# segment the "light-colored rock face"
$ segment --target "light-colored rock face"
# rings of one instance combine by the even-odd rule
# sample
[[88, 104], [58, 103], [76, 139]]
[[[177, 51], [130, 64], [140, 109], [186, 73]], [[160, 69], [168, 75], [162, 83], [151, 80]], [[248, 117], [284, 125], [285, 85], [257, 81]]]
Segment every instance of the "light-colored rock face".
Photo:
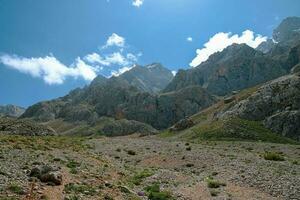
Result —
[[276, 132], [289, 137], [294, 138], [299, 140], [300, 132], [300, 77], [296, 74], [284, 76], [265, 84], [256, 92], [248, 98], [238, 103], [230, 109], [221, 115], [222, 118], [233, 116], [237, 116], [245, 119], [259, 121], [264, 121], [264, 125], [268, 128]]
[[25, 108], [19, 107], [20, 106], [11, 105], [8, 105], [4, 106], [0, 106], [0, 116], [3, 115], [1, 116], [17, 117], [21, 116], [25, 111]]

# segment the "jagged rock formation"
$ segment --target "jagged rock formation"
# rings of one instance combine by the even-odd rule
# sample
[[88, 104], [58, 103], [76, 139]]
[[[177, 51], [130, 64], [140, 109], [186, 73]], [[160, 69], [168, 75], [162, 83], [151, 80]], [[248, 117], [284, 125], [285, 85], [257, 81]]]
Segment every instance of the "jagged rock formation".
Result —
[[284, 76], [265, 84], [261, 87], [256, 92], [246, 99], [239, 102], [226, 112], [221, 114], [221, 118], [226, 118], [234, 116], [237, 116], [241, 118], [256, 121], [263, 121], [264, 125], [275, 132], [294, 139], [300, 140], [300, 78], [299, 74], [292, 74]]
[[132, 120], [120, 119], [122, 120], [107, 119], [105, 120], [109, 122], [106, 122], [104, 126], [98, 130], [102, 135], [111, 136], [120, 136], [129, 135], [131, 134], [138, 133], [142, 135], [149, 135], [156, 134], [159, 132], [158, 131], [149, 125], [136, 121]]
[[143, 92], [122, 77], [115, 77], [105, 80], [101, 77], [94, 80], [89, 87], [74, 90], [64, 97], [51, 101], [38, 103], [28, 108], [21, 118], [31, 118], [43, 122], [61, 118], [70, 121], [85, 121], [91, 124], [95, 123], [100, 117], [106, 116], [118, 119], [123, 119], [134, 120], [149, 124], [158, 129], [166, 128], [183, 118], [191, 115], [209, 106], [215, 102], [215, 98], [199, 86], [188, 87], [178, 91], [164, 94], [156, 95], [147, 92]]
[[218, 53], [212, 54], [207, 61], [192, 69], [186, 70], [180, 70], [170, 84], [164, 90], [164, 92], [174, 91], [191, 85], [199, 85], [207, 89], [210, 93], [218, 95], [225, 95], [234, 90], [239, 90], [253, 86], [279, 77], [288, 73], [297, 62], [291, 58], [299, 53], [296, 49], [299, 49], [300, 33], [300, 18], [296, 17], [292, 17], [284, 20], [274, 31], [273, 38], [278, 43], [274, 43], [271, 39], [266, 42], [261, 44], [256, 50], [244, 44], [239, 45], [235, 44]]
[[0, 118], [0, 134], [22, 135], [27, 136], [39, 136], [54, 135], [56, 134], [54, 130], [49, 127], [48, 127], [41, 125], [29, 120], [19, 120], [19, 119], [3, 117], [4, 118]]
[[155, 94], [159, 92], [163, 89], [170, 83], [173, 78], [173, 75], [171, 71], [163, 67], [161, 64], [157, 63], [153, 63], [144, 67], [140, 66], [136, 66], [131, 70], [130, 70], [119, 76], [119, 78], [121, 78], [127, 81], [130, 85], [134, 86], [140, 90], [140, 91]]
[[18, 117], [22, 115], [25, 111], [25, 108], [19, 107], [20, 106], [10, 105], [6, 105], [4, 106], [0, 106], [0, 116], [1, 116]]
[[199, 85], [206, 89], [211, 93], [218, 95], [225, 95], [235, 90], [240, 90], [246, 88], [271, 80], [287, 73], [287, 71], [280, 62], [264, 55], [263, 53], [252, 48], [244, 44], [235, 44], [228, 47], [223, 51], [212, 55], [208, 60], [197, 67], [192, 69], [179, 71], [173, 80], [164, 91], [173, 91], [191, 85]]

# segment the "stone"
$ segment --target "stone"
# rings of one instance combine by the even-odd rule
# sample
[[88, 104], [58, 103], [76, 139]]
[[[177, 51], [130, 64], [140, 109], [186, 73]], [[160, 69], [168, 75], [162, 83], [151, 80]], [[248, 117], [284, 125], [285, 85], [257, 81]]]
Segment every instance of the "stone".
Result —
[[47, 183], [53, 185], [61, 185], [63, 180], [62, 174], [58, 170], [53, 168], [53, 167], [46, 165], [42, 165], [44, 166], [35, 167], [30, 171], [29, 175], [30, 177], [34, 177], [38, 178], [41, 182]]

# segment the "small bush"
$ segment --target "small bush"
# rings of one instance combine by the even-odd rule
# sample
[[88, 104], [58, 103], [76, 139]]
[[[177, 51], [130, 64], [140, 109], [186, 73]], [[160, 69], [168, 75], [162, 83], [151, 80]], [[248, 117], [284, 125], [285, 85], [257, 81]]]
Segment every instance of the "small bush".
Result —
[[136, 152], [132, 150], [129, 150], [126, 152], [130, 155], [136, 155]]
[[152, 186], [148, 186], [144, 189], [147, 191], [148, 195], [148, 199], [151, 200], [173, 200], [173, 199], [170, 193], [165, 191], [160, 191], [160, 187], [159, 184], [155, 183], [157, 184], [150, 185]]
[[25, 193], [22, 187], [16, 184], [11, 184], [8, 186], [8, 190], [10, 190], [12, 192], [16, 194], [23, 195]]
[[149, 170], [144, 170], [139, 173], [133, 176], [131, 182], [135, 185], [140, 185], [141, 183], [144, 179], [153, 175], [153, 172]]
[[91, 186], [83, 184], [77, 184], [72, 183], [65, 185], [64, 191], [69, 194], [72, 193], [79, 194], [82, 193], [80, 194], [92, 195], [90, 196], [96, 195], [97, 192], [96, 192], [95, 188], [94, 188]]
[[274, 152], [266, 152], [263, 156], [265, 160], [278, 161], [283, 161], [285, 160], [283, 156], [278, 153]]
[[226, 186], [226, 184], [213, 179], [214, 178], [209, 177], [207, 179], [206, 177], [207, 186], [210, 188], [218, 188], [222, 186]]

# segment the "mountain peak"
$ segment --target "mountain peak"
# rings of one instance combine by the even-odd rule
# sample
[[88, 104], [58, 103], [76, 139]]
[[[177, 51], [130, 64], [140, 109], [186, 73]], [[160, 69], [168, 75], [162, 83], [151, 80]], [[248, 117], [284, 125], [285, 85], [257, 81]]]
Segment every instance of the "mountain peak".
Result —
[[300, 39], [300, 17], [289, 17], [285, 19], [280, 23], [280, 25], [274, 30], [273, 35], [273, 37], [276, 42], [286, 42], [290, 40]]

